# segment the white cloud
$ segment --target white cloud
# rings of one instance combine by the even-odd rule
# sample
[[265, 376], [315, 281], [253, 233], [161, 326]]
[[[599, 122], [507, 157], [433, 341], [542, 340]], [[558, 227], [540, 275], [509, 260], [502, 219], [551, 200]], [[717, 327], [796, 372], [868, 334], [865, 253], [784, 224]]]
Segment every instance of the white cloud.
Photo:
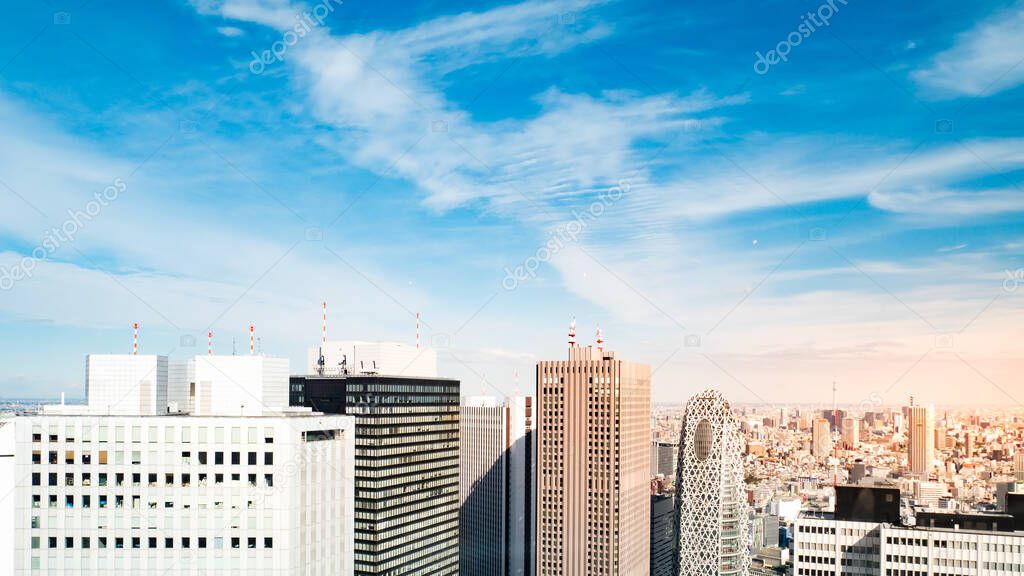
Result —
[[221, 34], [228, 37], [236, 37], [244, 35], [244, 31], [237, 27], [229, 26], [222, 26], [217, 28], [217, 31]]
[[930, 93], [940, 97], [977, 96], [990, 95], [1016, 86], [1024, 82], [1024, 67], [1021, 63], [1021, 58], [1024, 53], [1024, 2], [1018, 2], [1012, 6], [998, 12], [979, 22], [972, 28], [958, 35], [952, 47], [935, 55], [927, 66], [912, 73], [911, 77]]

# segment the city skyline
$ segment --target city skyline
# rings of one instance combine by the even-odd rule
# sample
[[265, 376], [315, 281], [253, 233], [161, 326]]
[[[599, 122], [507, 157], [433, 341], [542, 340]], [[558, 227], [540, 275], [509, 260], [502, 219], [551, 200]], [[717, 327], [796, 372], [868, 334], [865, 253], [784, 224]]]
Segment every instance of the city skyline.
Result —
[[219, 354], [245, 350], [253, 323], [262, 349], [302, 367], [307, 347], [319, 341], [321, 301], [329, 301], [332, 339], [413, 342], [418, 311], [423, 344], [439, 350], [439, 369], [475, 393], [514, 395], [537, 361], [558, 356], [564, 323], [576, 313], [583, 342], [592, 342], [599, 323], [610, 348], [652, 367], [652, 400], [677, 404], [706, 387], [720, 388], [736, 405], [788, 397], [827, 402], [837, 378], [840, 404], [900, 405], [909, 394], [932, 405], [1021, 405], [1018, 325], [1024, 284], [1019, 99], [1024, 73], [1011, 56], [1020, 52], [1024, 3], [1002, 1], [875, 7], [840, 1], [781, 6], [732, 3], [705, 6], [589, 0], [482, 2], [451, 6], [271, 0], [197, 0], [143, 6], [125, 2], [68, 7], [18, 3], [0, 24], [0, 213], [0, 353], [0, 397], [85, 395], [77, 365], [88, 352], [129, 352], [132, 323], [140, 323], [143, 352], [185, 357], [203, 351], [209, 331]]

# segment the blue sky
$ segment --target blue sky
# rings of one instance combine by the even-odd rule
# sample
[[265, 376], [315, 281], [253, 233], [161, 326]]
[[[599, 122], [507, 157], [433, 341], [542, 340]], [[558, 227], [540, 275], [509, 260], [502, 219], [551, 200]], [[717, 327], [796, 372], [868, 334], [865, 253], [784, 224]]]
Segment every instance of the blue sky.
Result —
[[[1024, 2], [889, 4], [855, 2], [673, 3], [570, 0], [466, 3], [243, 0], [142, 3], [93, 1], [83, 3], [39, 2], [10, 5], [0, 23], [0, 337], [0, 396], [82, 395], [84, 354], [129, 350], [132, 321], [142, 323], [142, 351], [183, 356], [199, 351], [211, 329], [219, 352], [246, 348], [248, 323], [255, 322], [265, 352], [290, 357], [296, 372], [319, 335], [319, 302], [329, 300], [332, 338], [412, 341], [417, 310], [446, 375], [462, 379], [468, 394], [529, 390], [536, 360], [563, 356], [567, 323], [574, 313], [585, 344], [600, 323], [610, 349], [654, 367], [654, 400], [675, 403], [710, 385], [739, 401], [827, 401], [836, 378], [842, 403], [898, 403], [911, 394], [939, 404], [1021, 402], [1021, 319], [1024, 175]], [[51, 229], [74, 230], [55, 241]]]

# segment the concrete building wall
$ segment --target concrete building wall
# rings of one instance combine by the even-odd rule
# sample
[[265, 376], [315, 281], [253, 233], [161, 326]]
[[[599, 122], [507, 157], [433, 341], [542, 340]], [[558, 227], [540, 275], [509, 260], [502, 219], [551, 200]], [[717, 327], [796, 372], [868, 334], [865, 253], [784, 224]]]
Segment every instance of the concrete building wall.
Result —
[[631, 575], [649, 571], [650, 489], [650, 367], [619, 360], [613, 353], [594, 348], [571, 345], [568, 361], [544, 361], [537, 364], [538, 440], [537, 574], [544, 576]]

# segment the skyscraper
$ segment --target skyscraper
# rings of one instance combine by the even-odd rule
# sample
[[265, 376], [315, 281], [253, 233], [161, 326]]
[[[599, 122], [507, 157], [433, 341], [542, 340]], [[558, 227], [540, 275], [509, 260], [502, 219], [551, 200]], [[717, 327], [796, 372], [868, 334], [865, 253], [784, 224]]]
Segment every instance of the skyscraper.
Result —
[[823, 418], [818, 418], [813, 421], [812, 436], [812, 455], [817, 458], [822, 459], [829, 457], [833, 452], [833, 441], [831, 435], [831, 430], [829, 421]]
[[650, 366], [619, 360], [615, 353], [596, 347], [575, 345], [575, 331], [571, 329], [568, 361], [540, 361], [537, 366], [538, 445], [538, 503], [537, 574], [541, 576], [631, 576], [649, 571], [650, 493]]
[[743, 465], [743, 440], [738, 423], [723, 395], [715, 390], [707, 390], [691, 398], [687, 403], [681, 430], [678, 478], [676, 488], [678, 512], [679, 554], [679, 575], [686, 576], [747, 575], [749, 569], [747, 555], [748, 520]]
[[853, 418], [847, 418], [843, 420], [842, 433], [842, 438], [846, 447], [850, 449], [856, 449], [860, 442], [860, 420]]
[[473, 397], [464, 399], [460, 412], [460, 576], [531, 576], [535, 568], [534, 545], [535, 508], [534, 465], [535, 460], [533, 398], [529, 396], [510, 397], [503, 403], [492, 397]]
[[909, 468], [913, 474], [922, 475], [927, 475], [931, 468], [934, 460], [934, 409], [930, 406], [919, 406], [911, 405], [907, 411], [909, 418], [908, 455]]
[[674, 495], [670, 493], [663, 493], [655, 491], [651, 496], [650, 551], [650, 576], [676, 576], [676, 546], [678, 541], [675, 537], [675, 508]]
[[[377, 344], [362, 352], [359, 344], [349, 347], [326, 341], [328, 349], [351, 350], [324, 364], [311, 357], [310, 376], [291, 376], [291, 402], [331, 414], [351, 414], [356, 420], [355, 576], [399, 576], [408, 574], [438, 576], [459, 574], [459, 418], [460, 382], [437, 377], [429, 372], [436, 363], [436, 352], [424, 349], [411, 355], [416, 376], [405, 375], [410, 347], [399, 344]], [[332, 366], [331, 370], [321, 369], [324, 365]]]

